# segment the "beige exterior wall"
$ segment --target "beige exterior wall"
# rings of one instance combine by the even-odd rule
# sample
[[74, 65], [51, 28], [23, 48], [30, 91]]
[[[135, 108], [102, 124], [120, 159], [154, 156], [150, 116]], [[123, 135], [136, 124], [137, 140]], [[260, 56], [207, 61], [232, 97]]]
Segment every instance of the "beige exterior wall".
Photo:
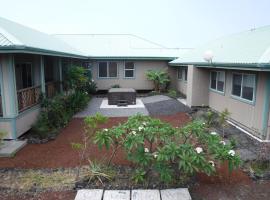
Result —
[[187, 90], [187, 105], [191, 107], [194, 106], [208, 106], [209, 100], [209, 74], [206, 70], [194, 67], [193, 65], [189, 65], [188, 68]]
[[125, 78], [124, 75], [124, 61], [117, 61], [118, 67], [118, 77], [116, 78], [98, 78], [98, 62], [94, 62], [92, 66], [94, 66], [92, 68], [93, 78], [97, 84], [98, 90], [107, 90], [113, 85], [118, 84], [122, 87], [133, 88], [137, 90], [152, 90], [154, 86], [152, 82], [148, 80], [147, 79], [145, 73], [146, 75], [147, 70], [151, 70], [155, 69], [166, 70], [168, 69], [168, 65], [167, 62], [163, 61], [134, 61], [135, 71], [135, 78]]
[[[257, 77], [257, 84], [256, 89], [255, 100], [254, 104], [245, 102], [231, 96], [232, 84], [232, 70], [226, 70], [225, 73], [226, 78], [225, 87], [225, 95], [209, 90], [209, 106], [214, 109], [220, 112], [227, 108], [231, 114], [231, 118], [241, 125], [243, 125], [249, 129], [254, 134], [259, 136], [258, 133], [262, 132], [262, 122], [263, 112], [264, 90], [266, 77], [263, 71], [258, 73], [254, 72], [247, 72], [249, 73], [253, 73], [257, 74], [256, 79]], [[210, 70], [207, 71], [210, 73]]]

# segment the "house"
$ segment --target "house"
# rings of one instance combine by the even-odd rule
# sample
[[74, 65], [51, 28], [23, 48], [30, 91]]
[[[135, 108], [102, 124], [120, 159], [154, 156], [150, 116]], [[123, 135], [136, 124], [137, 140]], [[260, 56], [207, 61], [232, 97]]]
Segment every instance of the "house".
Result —
[[146, 79], [145, 72], [150, 69], [159, 69], [168, 70], [168, 62], [177, 58], [182, 51], [186, 51], [189, 49], [171, 49], [136, 36], [126, 34], [118, 35], [114, 34], [64, 35], [48, 35], [8, 20], [0, 18], [0, 87], [1, 91], [0, 106], [0, 130], [8, 132], [7, 139], [16, 139], [21, 135], [30, 129], [33, 124], [36, 120], [40, 110], [40, 95], [43, 94], [50, 98], [58, 92], [63, 90], [62, 82], [69, 66], [76, 65], [89, 67], [92, 70], [93, 78], [96, 82], [99, 90], [107, 90], [113, 85], [117, 84], [123, 87], [132, 87], [138, 90], [149, 90], [153, 88], [152, 82]]
[[43, 93], [48, 97], [52, 96], [58, 91], [62, 90], [61, 82], [64, 75], [65, 69], [68, 65], [72, 65], [76, 63], [80, 63], [87, 58], [84, 54], [60, 40], [48, 35], [23, 26], [8, 20], [0, 18], [0, 87], [1, 91], [0, 106], [0, 130], [8, 132], [7, 139], [15, 139], [30, 129], [37, 118], [40, 108], [39, 104], [40, 94]]
[[139, 90], [152, 90], [153, 86], [152, 82], [148, 80], [145, 75], [147, 71], [152, 69], [169, 70], [168, 66], [168, 62], [180, 56], [178, 55], [189, 50], [188, 48], [184, 49], [167, 48], [161, 45], [131, 34], [57, 34], [55, 37], [78, 49], [88, 56], [89, 65], [92, 71], [94, 81], [95, 81], [99, 90], [107, 90], [114, 85], [118, 85], [121, 87], [130, 87]]
[[220, 112], [227, 108], [231, 114], [231, 121], [238, 126], [245, 129], [254, 136], [263, 140], [269, 140], [270, 136], [269, 119], [270, 87], [270, 26], [254, 29], [240, 33], [231, 35], [214, 41], [190, 51], [175, 60], [170, 62], [170, 66], [174, 68], [175, 72], [177, 71], [179, 80], [176, 87], [186, 95], [187, 105], [191, 106], [208, 106], [217, 111]]
[[37, 118], [40, 110], [39, 101], [39, 95], [43, 94], [50, 98], [63, 89], [62, 83], [68, 68], [73, 65], [78, 65], [89, 67], [99, 90], [107, 90], [114, 85], [119, 85], [123, 87], [131, 87], [137, 90], [149, 90], [153, 89], [153, 83], [147, 80], [145, 74], [148, 69], [158, 69], [167, 70], [171, 79], [171, 87], [176, 89], [186, 96], [187, 105], [191, 107], [202, 106], [208, 106], [221, 113], [226, 107], [231, 114], [231, 122], [247, 131], [257, 138], [264, 140], [270, 140], [269, 116], [270, 86], [270, 26], [252, 30], [228, 36], [194, 49], [178, 49], [168, 48], [140, 37], [128, 34], [66, 34], [48, 35], [0, 17], [0, 87], [1, 91], [0, 106], [0, 129], [8, 132], [7, 139], [15, 139], [30, 129]]

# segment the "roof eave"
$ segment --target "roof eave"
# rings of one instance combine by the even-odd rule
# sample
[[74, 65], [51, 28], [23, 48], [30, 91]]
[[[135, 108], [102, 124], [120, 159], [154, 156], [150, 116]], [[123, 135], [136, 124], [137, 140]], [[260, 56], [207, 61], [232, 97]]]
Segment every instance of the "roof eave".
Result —
[[90, 56], [87, 58], [97, 60], [159, 60], [170, 61], [176, 59], [176, 57], [161, 57], [139, 56]]
[[83, 55], [68, 53], [64, 52], [60, 52], [51, 50], [41, 49], [32, 47], [24, 46], [8, 46], [4, 47], [0, 47], [0, 53], [24, 53], [37, 54], [53, 56], [65, 57], [81, 59], [87, 59], [88, 57]]

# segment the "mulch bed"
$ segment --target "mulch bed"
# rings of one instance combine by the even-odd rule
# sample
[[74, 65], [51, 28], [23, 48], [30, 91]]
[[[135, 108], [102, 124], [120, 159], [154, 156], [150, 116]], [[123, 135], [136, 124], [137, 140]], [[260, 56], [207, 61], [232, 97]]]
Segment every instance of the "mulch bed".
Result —
[[[35, 169], [40, 168], [59, 168], [76, 167], [78, 164], [78, 153], [71, 148], [71, 142], [80, 142], [82, 139], [83, 123], [83, 119], [74, 118], [60, 133], [55, 140], [49, 142], [45, 144], [29, 144], [16, 154], [15, 158], [0, 158], [0, 168], [23, 168], [27, 169], [31, 168]], [[190, 117], [184, 113], [176, 113], [178, 114], [167, 116], [156, 117], [175, 126], [180, 126], [190, 121]], [[88, 151], [90, 158], [94, 159], [105, 160], [111, 154], [104, 149], [103, 150], [99, 150], [96, 145], [92, 145]], [[109, 128], [113, 126], [117, 125], [126, 121], [128, 119], [125, 117], [117, 117], [113, 118], [109, 118], [109, 121], [105, 124], [100, 127], [102, 128]], [[114, 164], [121, 165], [126, 165], [130, 164], [123, 158], [125, 157], [122, 152], [119, 152], [113, 161]]]

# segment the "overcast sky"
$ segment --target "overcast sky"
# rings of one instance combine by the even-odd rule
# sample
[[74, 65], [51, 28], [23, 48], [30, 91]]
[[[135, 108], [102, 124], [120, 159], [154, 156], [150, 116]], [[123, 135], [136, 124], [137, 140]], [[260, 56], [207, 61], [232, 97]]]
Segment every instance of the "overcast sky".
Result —
[[47, 33], [132, 33], [146, 38], [169, 47], [194, 47], [216, 38], [229, 34], [261, 26], [270, 25], [270, 0], [170, 0], [42, 0], [0, 0], [1, 11], [0, 16], [20, 23]]

